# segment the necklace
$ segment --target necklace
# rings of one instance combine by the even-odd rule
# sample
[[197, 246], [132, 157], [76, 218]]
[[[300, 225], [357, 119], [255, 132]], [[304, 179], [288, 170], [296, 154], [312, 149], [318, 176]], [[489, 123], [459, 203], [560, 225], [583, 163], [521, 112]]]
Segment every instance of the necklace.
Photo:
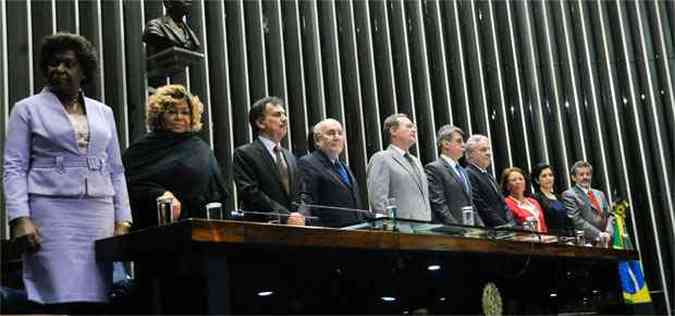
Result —
[[79, 94], [76, 94], [73, 98], [70, 103], [70, 105], [65, 105], [64, 107], [66, 111], [70, 114], [83, 114], [83, 110], [80, 102], [79, 101]]

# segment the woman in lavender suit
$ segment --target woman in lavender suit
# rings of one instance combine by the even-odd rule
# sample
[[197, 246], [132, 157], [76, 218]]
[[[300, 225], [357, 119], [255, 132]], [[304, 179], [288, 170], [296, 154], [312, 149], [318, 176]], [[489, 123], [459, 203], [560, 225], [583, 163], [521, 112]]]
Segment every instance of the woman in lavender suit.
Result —
[[95, 100], [85, 97], [80, 89], [81, 84], [90, 82], [96, 70], [96, 55], [91, 43], [77, 34], [57, 33], [44, 38], [41, 45], [40, 68], [48, 83], [40, 93], [17, 102], [12, 109], [9, 121], [4, 156], [4, 188], [12, 238], [24, 246], [23, 265], [23, 278], [28, 297], [32, 301], [47, 305], [47, 311], [66, 313], [99, 310], [107, 298], [112, 276], [112, 265], [95, 261], [94, 240], [125, 233], [130, 225], [131, 218], [123, 169], [113, 113], [109, 107]]

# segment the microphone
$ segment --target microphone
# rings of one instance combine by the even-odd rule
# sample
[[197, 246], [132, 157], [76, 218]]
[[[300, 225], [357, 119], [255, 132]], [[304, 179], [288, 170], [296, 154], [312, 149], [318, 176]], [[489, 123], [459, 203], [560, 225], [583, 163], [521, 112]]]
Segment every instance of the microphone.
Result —
[[[248, 214], [255, 215], [274, 215], [282, 217], [291, 217], [290, 213], [287, 214], [278, 212], [278, 211], [263, 212], [255, 211], [245, 211], [240, 209], [236, 209], [231, 212], [231, 216], [238, 217], [243, 217], [243, 216]], [[304, 217], [308, 219], [316, 219], [319, 217], [309, 215], [305, 215], [303, 214]]]
[[351, 212], [362, 213], [371, 214], [373, 213], [369, 210], [352, 208], [340, 207], [324, 205], [314, 204], [307, 204], [305, 203], [301, 204], [296, 202], [292, 202], [292, 205], [299, 207], [307, 207], [334, 210]]

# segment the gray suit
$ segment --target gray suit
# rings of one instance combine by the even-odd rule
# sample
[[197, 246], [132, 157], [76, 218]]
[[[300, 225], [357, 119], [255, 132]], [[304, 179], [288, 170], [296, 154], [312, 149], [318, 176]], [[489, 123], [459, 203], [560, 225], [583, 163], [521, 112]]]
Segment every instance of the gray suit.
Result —
[[585, 238], [592, 241], [595, 240], [600, 232], [606, 232], [612, 235], [614, 229], [612, 220], [610, 217], [610, 208], [604, 193], [598, 190], [590, 189], [600, 204], [602, 211], [601, 213], [597, 212], [592, 206], [589, 198], [580, 187], [575, 186], [562, 193], [562, 199], [569, 216], [571, 218], [576, 230], [583, 230], [585, 233]]
[[[385, 213], [387, 198], [395, 198], [398, 210], [397, 217], [402, 218], [427, 221], [431, 221], [431, 211], [429, 202], [428, 183], [424, 170], [420, 162], [416, 157], [412, 156], [414, 166], [412, 166], [402, 154], [390, 145], [387, 149], [374, 154], [369, 161], [367, 172], [367, 184], [370, 204], [374, 212]], [[411, 168], [416, 168], [417, 172]]]
[[[471, 185], [466, 175], [466, 185], [456, 170], [444, 159], [440, 157], [435, 161], [427, 164], [425, 168], [429, 184], [430, 202], [432, 211], [433, 221], [445, 224], [462, 224], [462, 207], [473, 206], [472, 191]], [[476, 214], [474, 223], [478, 226], [484, 226], [479, 216]]]

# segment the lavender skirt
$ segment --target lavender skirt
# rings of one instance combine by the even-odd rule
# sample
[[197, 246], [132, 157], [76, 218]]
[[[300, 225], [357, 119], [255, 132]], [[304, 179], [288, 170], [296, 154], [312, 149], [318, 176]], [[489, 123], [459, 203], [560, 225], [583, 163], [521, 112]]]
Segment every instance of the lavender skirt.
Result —
[[23, 256], [23, 278], [29, 300], [41, 303], [92, 302], [107, 302], [107, 295], [112, 282], [112, 264], [108, 263], [96, 262], [94, 244], [95, 240], [112, 236], [114, 228], [114, 210], [112, 198], [69, 198], [46, 196], [30, 196], [31, 219], [38, 225], [42, 240], [41, 248], [37, 253]]

